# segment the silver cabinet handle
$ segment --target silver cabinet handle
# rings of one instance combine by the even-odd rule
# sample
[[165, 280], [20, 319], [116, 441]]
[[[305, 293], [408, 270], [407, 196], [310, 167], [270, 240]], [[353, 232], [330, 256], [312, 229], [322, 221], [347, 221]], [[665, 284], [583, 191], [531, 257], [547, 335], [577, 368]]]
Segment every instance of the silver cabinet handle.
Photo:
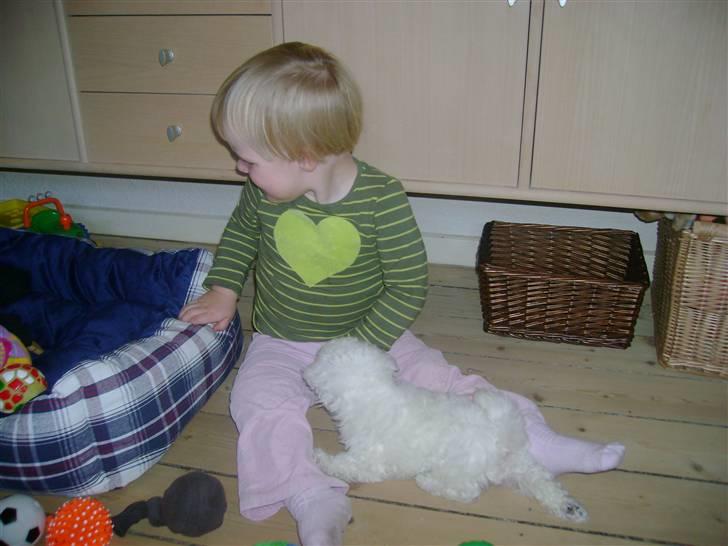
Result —
[[182, 128], [177, 125], [171, 125], [167, 127], [166, 132], [169, 142], [173, 142], [176, 139], [182, 135]]
[[163, 48], [159, 50], [159, 54], [158, 58], [160, 66], [165, 66], [173, 62], [175, 58], [174, 51], [171, 49]]

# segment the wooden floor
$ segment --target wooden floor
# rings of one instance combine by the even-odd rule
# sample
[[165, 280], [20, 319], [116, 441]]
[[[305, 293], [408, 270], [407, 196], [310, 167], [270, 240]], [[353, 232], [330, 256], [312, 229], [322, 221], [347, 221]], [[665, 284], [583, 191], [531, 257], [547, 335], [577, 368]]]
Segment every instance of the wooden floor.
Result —
[[[649, 297], [643, 307], [632, 346], [625, 351], [510, 339], [483, 333], [475, 270], [457, 267], [431, 266], [431, 290], [426, 307], [412, 329], [428, 344], [442, 350], [450, 361], [468, 372], [481, 374], [498, 387], [526, 395], [538, 403], [550, 424], [559, 432], [593, 440], [621, 441], [628, 448], [621, 469], [597, 475], [564, 475], [562, 482], [589, 509], [590, 522], [578, 526], [549, 515], [535, 502], [503, 488], [490, 489], [471, 505], [451, 502], [427, 494], [408, 481], [358, 485], [350, 490], [355, 518], [345, 537], [346, 545], [412, 545], [455, 546], [468, 540], [486, 540], [497, 546], [513, 545], [684, 544], [717, 546], [728, 544], [727, 382], [664, 369], [656, 364]], [[139, 522], [123, 540], [115, 536], [112, 545], [174, 545], [246, 545], [275, 540], [298, 543], [294, 523], [285, 510], [261, 524], [248, 522], [237, 511], [235, 455], [236, 431], [227, 411], [228, 397], [237, 367], [157, 466], [128, 487], [99, 496], [114, 513], [132, 502], [161, 494], [175, 478], [195, 468], [218, 476], [227, 491], [228, 509], [223, 527], [207, 535], [193, 539]], [[317, 444], [336, 450], [336, 433], [329, 418], [318, 408], [310, 413]], [[65, 498], [48, 496], [39, 498], [47, 511], [53, 511]], [[251, 296], [249, 287], [240, 303], [242, 316], [249, 316]], [[161, 246], [145, 241], [142, 246]]]

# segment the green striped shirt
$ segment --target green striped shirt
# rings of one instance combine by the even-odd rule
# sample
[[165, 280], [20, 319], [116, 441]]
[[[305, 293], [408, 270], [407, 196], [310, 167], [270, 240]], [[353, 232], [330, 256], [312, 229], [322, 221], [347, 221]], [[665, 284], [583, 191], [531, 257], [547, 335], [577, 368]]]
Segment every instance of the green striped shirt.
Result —
[[255, 275], [256, 286], [252, 325], [258, 331], [278, 338], [296, 341], [319, 341], [352, 335], [386, 349], [411, 325], [424, 305], [427, 288], [427, 259], [423, 242], [405, 192], [399, 181], [356, 159], [359, 173], [350, 193], [341, 201], [331, 204], [318, 204], [303, 196], [289, 203], [271, 203], [254, 184], [245, 183], [241, 198], [226, 227], [211, 270], [205, 282], [206, 286], [219, 285], [240, 293], [251, 266], [256, 260]]

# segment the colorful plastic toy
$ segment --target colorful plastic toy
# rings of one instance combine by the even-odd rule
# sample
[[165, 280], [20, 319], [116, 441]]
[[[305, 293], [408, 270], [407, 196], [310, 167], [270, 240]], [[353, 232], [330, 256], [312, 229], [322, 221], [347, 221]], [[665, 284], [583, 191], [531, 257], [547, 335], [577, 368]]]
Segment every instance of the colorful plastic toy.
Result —
[[[88, 234], [83, 226], [74, 223], [72, 217], [66, 213], [60, 201], [55, 198], [49, 197], [36, 201], [28, 202], [25, 206], [23, 212], [23, 228], [39, 233], [57, 234], [85, 238]], [[57, 210], [48, 209], [42, 210], [35, 214], [31, 214], [31, 210], [47, 204], [53, 204]]]
[[[18, 229], [23, 227], [23, 215], [25, 207], [28, 203], [28, 201], [17, 199], [12, 199], [8, 200], [0, 201], [0, 227]], [[44, 209], [40, 208], [36, 208], [31, 210], [30, 214], [32, 216]]]
[[31, 365], [31, 358], [25, 346], [15, 335], [2, 325], [0, 325], [0, 369], [7, 366], [20, 364], [23, 365]]
[[[66, 213], [60, 201], [55, 198], [47, 197], [32, 201], [15, 199], [0, 201], [0, 227], [15, 229], [25, 229], [40, 233], [48, 233], [65, 235], [74, 237], [89, 238], [89, 233], [81, 223], [74, 223], [72, 217]], [[54, 205], [56, 210], [47, 207], [48, 203]]]
[[12, 364], [0, 369], [0, 412], [5, 413], [12, 413], [18, 410], [29, 401], [47, 390], [47, 381], [41, 372], [36, 368], [29, 364]]
[[7, 329], [0, 325], [0, 413], [12, 413], [18, 410], [26, 403], [46, 390], [48, 385], [46, 380], [42, 373], [32, 365], [30, 355], [22, 342]]
[[49, 516], [46, 531], [46, 546], [71, 546], [75, 545], [94, 546], [108, 546], [112, 540], [113, 526], [109, 511], [100, 500], [86, 497], [72, 499], [64, 503], [53, 515]]

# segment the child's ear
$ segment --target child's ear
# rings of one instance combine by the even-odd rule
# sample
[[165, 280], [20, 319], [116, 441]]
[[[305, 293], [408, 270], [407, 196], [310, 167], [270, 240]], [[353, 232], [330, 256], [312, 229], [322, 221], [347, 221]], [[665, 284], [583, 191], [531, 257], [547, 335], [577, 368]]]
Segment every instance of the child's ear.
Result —
[[318, 166], [319, 162], [313, 159], [305, 157], [298, 160], [299, 167], [303, 170], [307, 172], [311, 172], [315, 170]]

